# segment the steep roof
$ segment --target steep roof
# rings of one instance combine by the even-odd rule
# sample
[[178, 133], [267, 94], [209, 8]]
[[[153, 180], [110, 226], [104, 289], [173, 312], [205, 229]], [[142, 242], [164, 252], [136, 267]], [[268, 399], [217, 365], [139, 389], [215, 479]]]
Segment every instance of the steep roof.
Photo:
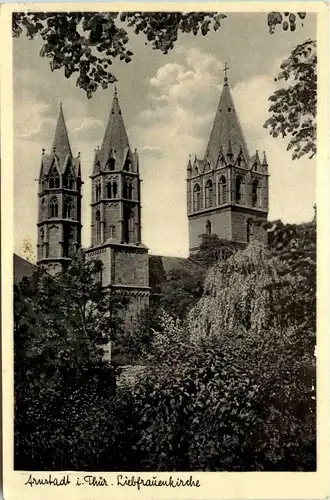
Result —
[[60, 104], [60, 110], [54, 137], [52, 148], [56, 155], [59, 159], [61, 164], [63, 164], [68, 155], [72, 155], [71, 149], [68, 136], [67, 130], [63, 113], [62, 104]]
[[120, 169], [122, 167], [129, 151], [131, 155], [130, 147], [118, 98], [117, 91], [115, 91], [111, 109], [102, 145], [98, 155], [98, 160], [100, 161], [101, 169], [103, 169], [112, 155], [115, 159]]
[[219, 155], [221, 145], [225, 156], [230, 150], [236, 159], [241, 147], [247, 165], [249, 161], [249, 154], [247, 146], [231, 94], [228, 84], [227, 77], [225, 81], [216, 113], [209, 141], [204, 156], [204, 162], [209, 158], [215, 166]]
[[190, 271], [198, 266], [193, 262], [187, 258], [153, 255], [149, 255], [149, 285], [153, 290], [157, 290], [161, 283], [166, 280], [170, 271], [175, 270]]
[[13, 258], [14, 283], [17, 284], [25, 277], [29, 277], [30, 276], [36, 271], [37, 267], [33, 264], [14, 253]]

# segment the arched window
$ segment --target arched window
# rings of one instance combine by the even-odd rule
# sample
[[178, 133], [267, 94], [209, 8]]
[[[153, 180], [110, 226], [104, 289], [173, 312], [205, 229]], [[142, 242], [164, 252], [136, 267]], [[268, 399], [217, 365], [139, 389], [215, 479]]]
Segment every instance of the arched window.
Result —
[[75, 248], [74, 244], [75, 236], [73, 227], [69, 226], [65, 226], [64, 229], [64, 244], [63, 248], [65, 257], [73, 257], [73, 256], [75, 252]]
[[247, 222], [247, 242], [249, 243], [251, 241], [253, 233], [253, 226], [251, 221], [249, 219]]
[[67, 170], [67, 171], [65, 174], [63, 181], [63, 186], [68, 189], [74, 189], [74, 179], [71, 170]]
[[43, 219], [45, 214], [45, 201], [44, 197], [41, 201], [40, 210], [41, 215], [41, 219]]
[[206, 223], [206, 234], [210, 235], [211, 233], [211, 222], [208, 220]]
[[213, 184], [211, 180], [208, 180], [205, 187], [205, 208], [209, 208], [212, 207], [213, 203]]
[[128, 185], [128, 197], [129, 199], [133, 199], [133, 187], [132, 182], [129, 182]]
[[130, 169], [131, 161], [127, 158], [124, 165], [124, 169], [125, 171], [129, 171]]
[[261, 188], [259, 183], [258, 180], [254, 180], [252, 183], [252, 205], [255, 207], [260, 207], [261, 203]]
[[127, 187], [127, 183], [125, 179], [123, 179], [123, 189], [122, 194], [123, 198], [127, 198], [127, 193], [128, 195], [127, 190], [128, 192]]
[[51, 218], [58, 217], [58, 202], [57, 197], [52, 197], [50, 201], [50, 206], [49, 204], [50, 210], [50, 214], [49, 214]]
[[44, 230], [42, 227], [40, 230], [40, 247], [39, 254], [41, 257], [41, 259], [44, 255]]
[[194, 211], [197, 211], [201, 209], [201, 190], [199, 184], [197, 184], [194, 186], [193, 197], [193, 205]]
[[95, 215], [96, 229], [96, 244], [99, 244], [101, 239], [101, 230], [100, 215], [100, 211], [97, 211]]
[[132, 211], [129, 216], [128, 225], [128, 231], [129, 235], [128, 240], [130, 242], [134, 242], [135, 230], [134, 215]]
[[73, 218], [73, 206], [72, 201], [70, 198], [66, 198], [64, 204], [64, 208], [63, 212], [64, 218]]
[[135, 240], [135, 228], [134, 211], [128, 207], [124, 207], [124, 222], [123, 241], [126, 243], [133, 243]]
[[100, 183], [97, 183], [95, 187], [95, 200], [98, 201], [100, 200], [101, 194], [101, 187]]
[[112, 197], [111, 194], [111, 183], [109, 182], [107, 182], [106, 189], [107, 194], [107, 198], [111, 198]]
[[237, 178], [236, 176], [235, 189], [235, 195], [236, 203], [243, 204], [244, 204], [245, 188], [245, 186], [243, 178], [238, 176]]
[[59, 175], [56, 169], [55, 168], [50, 172], [49, 177], [49, 187], [50, 189], [59, 188], [60, 186], [60, 180]]
[[114, 171], [115, 169], [115, 160], [114, 158], [110, 158], [109, 163], [109, 169], [110, 171]]
[[117, 184], [115, 180], [112, 185], [113, 198], [116, 198], [117, 196]]
[[226, 178], [223, 176], [221, 176], [219, 180], [218, 187], [218, 204], [221, 205], [226, 203], [227, 201], [227, 195], [226, 188], [227, 190], [226, 182]]
[[109, 228], [109, 237], [111, 238], [115, 238], [116, 236], [115, 226], [113, 225], [112, 224]]

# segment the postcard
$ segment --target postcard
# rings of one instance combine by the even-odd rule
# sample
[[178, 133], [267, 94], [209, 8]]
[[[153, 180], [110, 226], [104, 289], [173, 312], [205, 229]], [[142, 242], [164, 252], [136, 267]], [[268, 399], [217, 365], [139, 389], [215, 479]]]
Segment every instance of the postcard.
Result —
[[329, 497], [329, 306], [329, 215], [328, 112], [329, 104], [328, 7], [322, 2], [121, 3], [51, 3], [2, 5], [1, 12], [2, 313], [3, 417], [3, 479], [5, 500], [46, 498], [109, 499], [318, 499]]

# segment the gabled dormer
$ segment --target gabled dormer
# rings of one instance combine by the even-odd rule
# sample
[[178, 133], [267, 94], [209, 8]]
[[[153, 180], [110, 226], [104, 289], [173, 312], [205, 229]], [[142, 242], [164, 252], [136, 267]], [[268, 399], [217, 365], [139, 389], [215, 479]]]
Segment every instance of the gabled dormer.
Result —
[[195, 156], [193, 164], [192, 175], [193, 177], [201, 174], [200, 163], [201, 163], [197, 158], [196, 156]]
[[242, 148], [240, 148], [239, 152], [235, 160], [234, 165], [240, 168], [247, 168], [247, 164], [243, 153]]
[[227, 163], [223, 150], [222, 146], [220, 146], [219, 151], [218, 160], [217, 158], [216, 168], [222, 168], [226, 166], [227, 164]]
[[187, 178], [191, 177], [193, 167], [192, 166], [191, 157], [189, 154], [189, 157], [187, 165]]

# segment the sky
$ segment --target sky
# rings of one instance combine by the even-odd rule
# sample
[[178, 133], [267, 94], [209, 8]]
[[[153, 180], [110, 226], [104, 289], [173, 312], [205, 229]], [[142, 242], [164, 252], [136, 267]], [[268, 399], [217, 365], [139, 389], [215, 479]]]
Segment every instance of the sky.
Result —
[[[316, 38], [316, 17], [309, 13], [302, 26], [298, 25], [295, 33], [279, 30], [271, 36], [268, 31], [266, 13], [229, 13], [218, 31], [209, 33], [206, 37], [187, 34], [180, 36], [174, 50], [166, 55], [152, 49], [141, 36], [131, 35], [130, 46], [134, 55], [130, 64], [114, 60], [112, 68], [118, 79], [118, 95], [131, 147], [138, 149], [142, 182], [142, 240], [152, 254], [188, 256], [188, 225], [186, 213], [186, 168], [189, 154], [201, 157], [204, 153], [211, 130], [223, 83], [225, 61], [229, 65], [228, 80], [251, 155], [257, 150], [267, 152], [270, 175], [270, 197], [269, 220], [281, 219], [285, 222], [298, 223], [311, 220], [316, 199], [316, 160], [304, 158], [293, 162], [285, 140], [272, 138], [263, 125], [268, 116], [268, 98], [278, 86], [274, 79], [282, 62], [295, 46], [309, 38]], [[28, 240], [36, 250], [38, 198], [37, 193], [42, 148], [50, 152], [61, 100], [73, 154], [81, 154], [83, 182], [82, 239], [83, 246], [90, 246], [90, 209], [91, 189], [90, 178], [95, 147], [101, 145], [113, 97], [113, 88], [98, 90], [91, 99], [87, 99], [85, 92], [76, 86], [75, 75], [67, 80], [62, 71], [51, 72], [48, 60], [39, 56], [42, 41], [22, 37], [13, 41], [14, 79], [14, 217], [15, 231], [14, 252], [24, 257], [23, 245]]]

